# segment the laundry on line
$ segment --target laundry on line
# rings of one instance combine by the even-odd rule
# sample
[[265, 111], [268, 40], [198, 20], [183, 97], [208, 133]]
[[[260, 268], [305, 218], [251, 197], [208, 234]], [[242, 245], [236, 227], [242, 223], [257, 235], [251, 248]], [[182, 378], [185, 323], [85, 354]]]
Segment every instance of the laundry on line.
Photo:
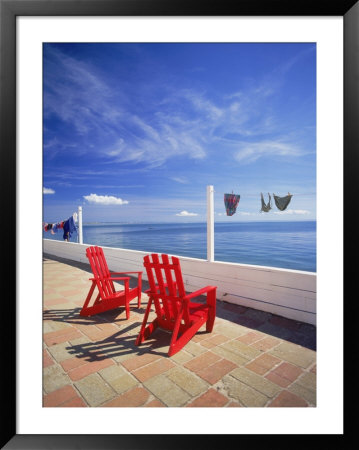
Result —
[[73, 216], [71, 216], [66, 222], [65, 220], [64, 228], [64, 232], [63, 237], [65, 241], [66, 239], [68, 242], [72, 235], [72, 233], [77, 231], [76, 225], [75, 225]]
[[72, 216], [65, 220], [60, 222], [54, 223], [48, 223], [44, 222], [43, 227], [44, 231], [51, 231], [51, 234], [56, 234], [59, 229], [63, 229], [63, 239], [68, 241], [71, 237], [73, 232], [77, 232], [77, 228], [75, 222], [77, 219], [77, 213], [74, 213]]
[[288, 194], [288, 195], [284, 197], [279, 197], [274, 194], [273, 195], [275, 203], [277, 207], [280, 211], [284, 211], [286, 209], [290, 202], [293, 195], [289, 193]]
[[261, 194], [261, 212], [269, 212], [270, 209], [272, 209], [271, 206], [271, 197], [269, 193], [268, 192], [269, 199], [267, 205], [264, 201], [264, 198], [262, 192]]
[[233, 194], [224, 194], [224, 200], [227, 216], [231, 216], [234, 214], [235, 214], [238, 204], [240, 200], [240, 195], [236, 195], [232, 193]]
[[61, 221], [63, 222], [53, 223], [44, 223], [44, 231], [51, 231], [52, 235], [53, 234], [57, 233], [58, 229], [63, 229], [65, 221]]
[[[240, 195], [235, 195], [232, 190], [232, 194], [227, 194], [229, 193], [224, 194], [224, 202], [226, 210], [227, 216], [231, 216], [235, 213], [240, 199]], [[288, 206], [294, 194], [287, 193], [289, 194], [283, 197], [280, 197], [274, 194], [273, 195], [276, 207], [281, 211], [284, 211]], [[271, 195], [268, 193], [269, 200], [266, 204], [262, 192], [260, 195], [261, 204], [261, 208], [260, 212], [268, 212], [272, 209], [271, 202]]]

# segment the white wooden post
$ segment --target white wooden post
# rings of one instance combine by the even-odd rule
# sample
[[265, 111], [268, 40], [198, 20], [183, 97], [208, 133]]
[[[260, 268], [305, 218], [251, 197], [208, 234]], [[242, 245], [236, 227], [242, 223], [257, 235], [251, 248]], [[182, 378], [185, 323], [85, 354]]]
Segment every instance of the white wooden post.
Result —
[[207, 259], [210, 263], [214, 261], [214, 188], [210, 184], [207, 188]]
[[78, 222], [79, 224], [78, 229], [79, 243], [82, 244], [83, 244], [83, 238], [82, 221], [82, 208], [80, 205], [78, 208]]

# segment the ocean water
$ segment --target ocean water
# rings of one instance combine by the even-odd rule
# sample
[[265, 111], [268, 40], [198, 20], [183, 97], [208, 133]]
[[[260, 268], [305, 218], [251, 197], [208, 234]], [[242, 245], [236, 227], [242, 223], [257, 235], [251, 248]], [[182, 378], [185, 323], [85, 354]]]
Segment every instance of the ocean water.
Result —
[[[316, 221], [278, 222], [245, 222], [215, 223], [215, 239], [214, 260], [221, 261], [267, 266], [305, 271], [316, 272]], [[100, 224], [83, 225], [83, 242], [87, 244], [128, 249], [157, 253], [165, 253], [204, 259], [208, 258], [206, 248], [207, 238], [206, 223], [133, 224], [124, 224], [104, 223]], [[42, 237], [50, 239], [63, 240], [61, 229], [57, 234], [53, 235], [49, 232], [44, 232]], [[77, 242], [77, 232], [71, 236], [71, 242]]]

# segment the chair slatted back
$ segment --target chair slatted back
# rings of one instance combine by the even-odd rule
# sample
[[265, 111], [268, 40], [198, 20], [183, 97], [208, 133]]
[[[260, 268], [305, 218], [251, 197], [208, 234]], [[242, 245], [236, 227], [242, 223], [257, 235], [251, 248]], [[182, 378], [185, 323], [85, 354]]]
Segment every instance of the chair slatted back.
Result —
[[91, 246], [86, 249], [86, 254], [88, 259], [101, 296], [103, 298], [107, 298], [111, 296], [115, 291], [114, 287], [113, 282], [110, 278], [110, 273], [102, 248], [97, 246]]
[[[182, 275], [179, 259], [176, 257], [172, 257], [172, 262], [167, 254], [162, 254], [162, 262], [158, 254], [152, 254], [144, 257], [144, 266], [146, 270], [150, 287], [150, 293], [153, 297], [157, 316], [165, 320], [172, 321], [177, 317], [182, 303], [182, 298], [186, 295]], [[185, 321], [189, 320], [188, 313], [184, 313], [184, 317]]]

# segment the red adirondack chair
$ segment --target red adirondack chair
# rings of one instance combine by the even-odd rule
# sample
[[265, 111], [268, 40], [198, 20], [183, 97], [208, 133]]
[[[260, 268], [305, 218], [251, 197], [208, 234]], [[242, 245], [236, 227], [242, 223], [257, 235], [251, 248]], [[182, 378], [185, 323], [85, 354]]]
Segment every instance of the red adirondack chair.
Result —
[[[150, 288], [145, 291], [149, 297], [148, 303], [142, 325], [135, 345], [139, 345], [150, 336], [153, 331], [158, 327], [172, 331], [172, 335], [168, 352], [168, 356], [172, 356], [185, 346], [204, 323], [206, 323], [206, 331], [211, 332], [213, 328], [216, 312], [216, 286], [207, 286], [195, 292], [188, 294], [185, 291], [179, 259], [173, 256], [171, 263], [168, 255], [162, 253], [162, 263], [158, 254], [151, 254], [152, 262], [149, 255], [144, 257], [144, 266], [147, 272]], [[157, 316], [146, 328], [146, 325], [151, 308], [153, 302]], [[192, 299], [207, 293], [206, 303], [199, 303], [191, 302]]]
[[[130, 316], [129, 302], [137, 296], [138, 298], [138, 307], [140, 307], [141, 301], [142, 277], [142, 271], [138, 272], [110, 272], [102, 248], [97, 246], [91, 246], [86, 249], [86, 255], [89, 260], [94, 277], [90, 279], [92, 283], [80, 314], [82, 316], [90, 316], [116, 308], [120, 306], [125, 306], [127, 320]], [[132, 289], [129, 285], [130, 277], [127, 276], [117, 277], [113, 275], [133, 274], [138, 274], [138, 279], [137, 286]], [[113, 281], [120, 281], [124, 282], [124, 289], [116, 291]], [[96, 286], [98, 289], [98, 294], [91, 307], [89, 304]]]

